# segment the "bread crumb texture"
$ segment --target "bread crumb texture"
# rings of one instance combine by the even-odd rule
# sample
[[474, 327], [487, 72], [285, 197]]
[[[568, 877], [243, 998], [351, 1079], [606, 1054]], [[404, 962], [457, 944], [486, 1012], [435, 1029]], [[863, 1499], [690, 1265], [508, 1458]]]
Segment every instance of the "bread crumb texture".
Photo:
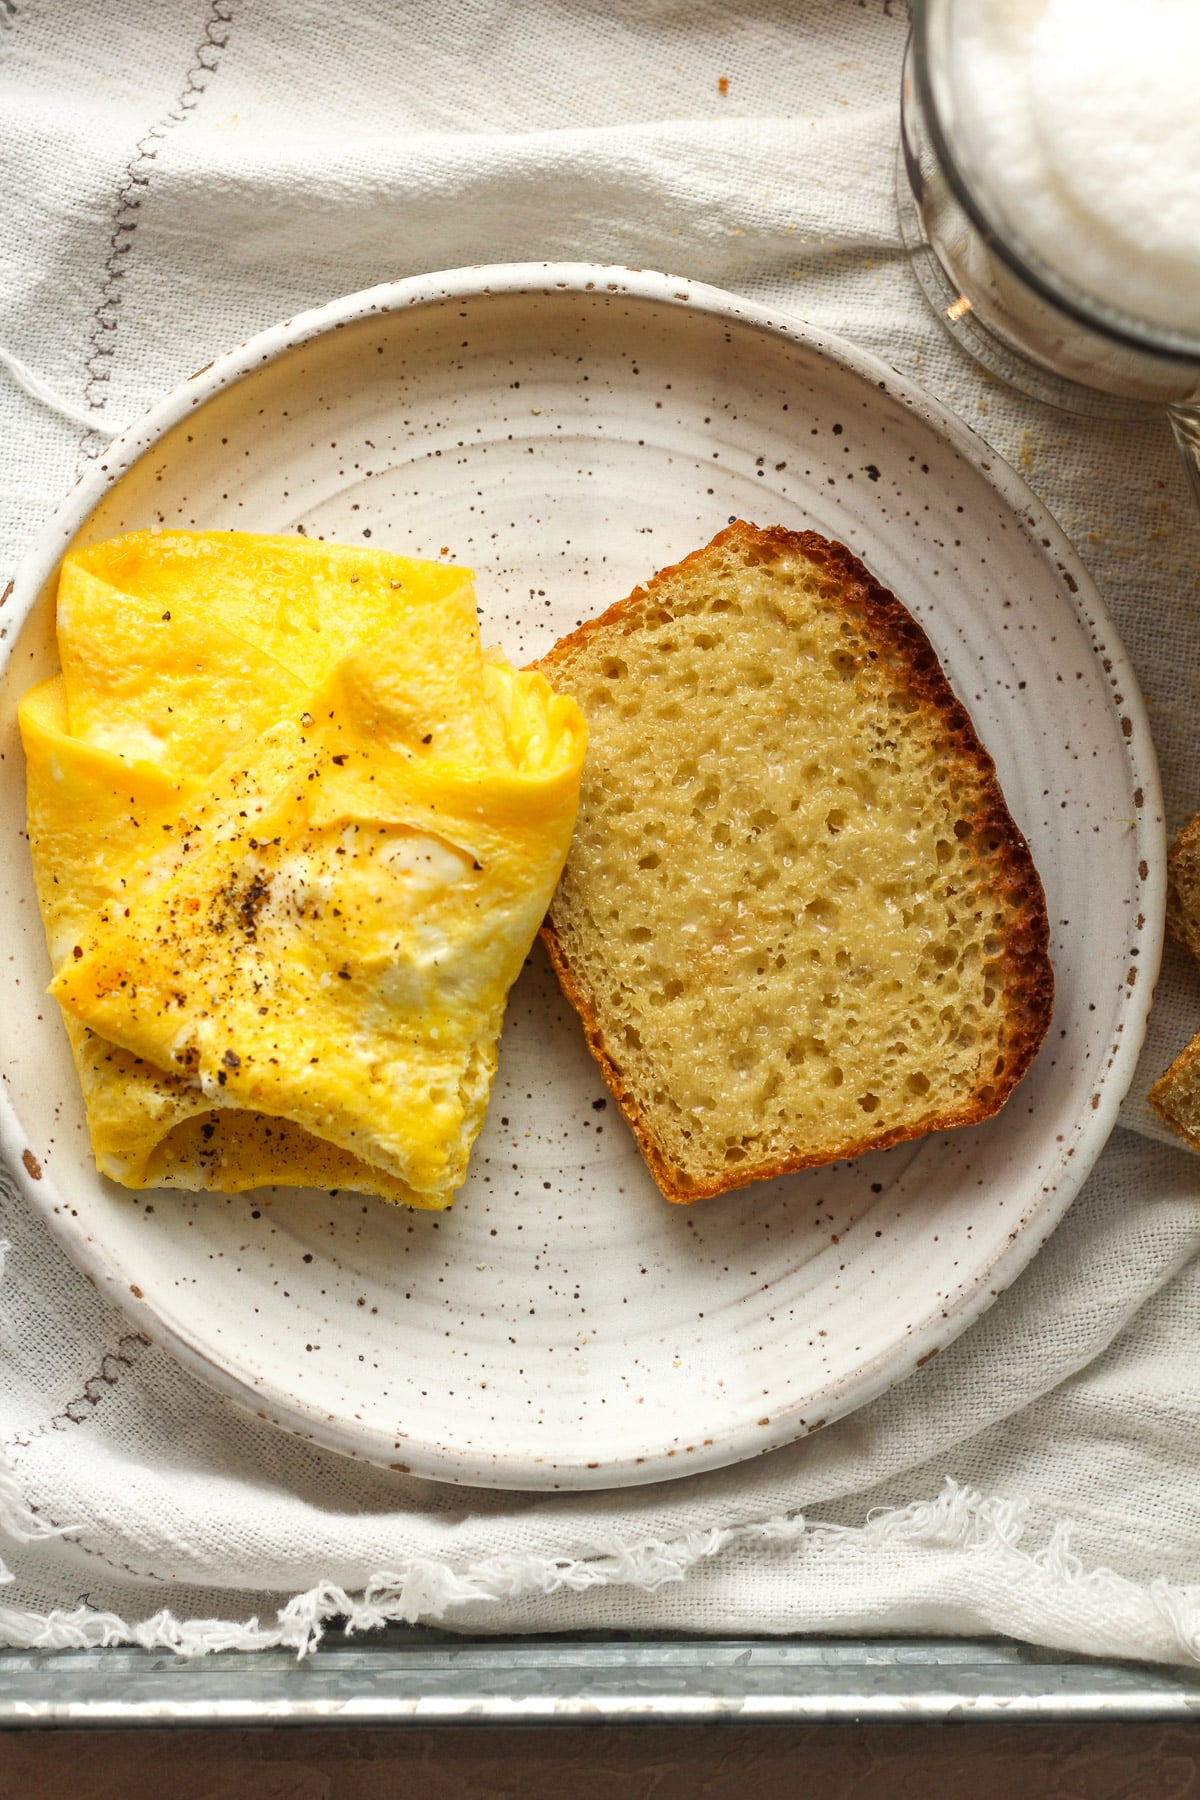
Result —
[[1167, 929], [1172, 938], [1200, 962], [1200, 814], [1196, 814], [1179, 832], [1169, 853], [1166, 913]]
[[735, 523], [708, 545], [557, 645], [540, 667], [585, 712], [590, 734], [576, 834], [544, 935], [565, 991], [581, 1013], [592, 1049], [667, 1198], [684, 1201], [992, 1115], [1030, 1064], [1049, 1022], [1053, 989], [1043, 888], [971, 724], [916, 622], [845, 548], [817, 536]]
[[1157, 1116], [1172, 1128], [1190, 1149], [1200, 1152], [1200, 1033], [1180, 1053], [1148, 1092], [1149, 1105]]
[[[1169, 855], [1166, 915], [1167, 932], [1178, 944], [1200, 962], [1200, 814], [1196, 814], [1178, 833]], [[1200, 1034], [1195, 1035], [1148, 1092], [1148, 1103], [1159, 1118], [1171, 1127], [1191, 1150], [1200, 1152]]]

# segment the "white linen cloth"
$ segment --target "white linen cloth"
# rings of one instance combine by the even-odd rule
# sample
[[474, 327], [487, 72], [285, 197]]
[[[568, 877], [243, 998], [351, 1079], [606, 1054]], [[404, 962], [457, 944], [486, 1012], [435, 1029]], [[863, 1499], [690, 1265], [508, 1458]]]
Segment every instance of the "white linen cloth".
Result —
[[[530, 8], [489, 0], [362, 0], [334, 9], [310, 0], [0, 0], [0, 117], [6, 195], [0, 228], [0, 589], [36, 526], [110, 433], [219, 351], [293, 311], [392, 277], [474, 263], [563, 257], [670, 269], [782, 306], [914, 373], [1022, 470], [1080, 548], [1129, 646], [1149, 702], [1174, 827], [1200, 805], [1200, 531], [1164, 423], [1084, 423], [1020, 398], [976, 370], [931, 316], [900, 246], [892, 188], [904, 9], [890, 1], [549, 0]], [[323, 1618], [434, 1620], [463, 1632], [621, 1627], [714, 1631], [1001, 1632], [1078, 1651], [1200, 1661], [1200, 1273], [1200, 1162], [1151, 1127], [1144, 1087], [1200, 1025], [1200, 976], [1171, 950], [1138, 1085], [1094, 1176], [1045, 1250], [987, 1316], [924, 1371], [824, 1434], [740, 1467], [646, 1489], [571, 1497], [472, 1491], [422, 1483], [328, 1455], [233, 1411], [103, 1303], [2, 1180], [0, 1230], [9, 1247], [0, 1303], [0, 1550], [0, 1641], [21, 1645], [135, 1641], [184, 1649], [312, 1643]]]

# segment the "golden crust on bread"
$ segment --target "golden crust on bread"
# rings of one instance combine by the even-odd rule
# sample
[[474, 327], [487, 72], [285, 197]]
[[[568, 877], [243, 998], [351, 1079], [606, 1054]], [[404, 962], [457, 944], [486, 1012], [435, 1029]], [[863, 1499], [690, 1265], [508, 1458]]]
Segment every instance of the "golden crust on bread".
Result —
[[1184, 1144], [1193, 1151], [1200, 1151], [1200, 1034], [1197, 1034], [1176, 1057], [1148, 1092], [1148, 1102], [1154, 1113], [1177, 1134]]

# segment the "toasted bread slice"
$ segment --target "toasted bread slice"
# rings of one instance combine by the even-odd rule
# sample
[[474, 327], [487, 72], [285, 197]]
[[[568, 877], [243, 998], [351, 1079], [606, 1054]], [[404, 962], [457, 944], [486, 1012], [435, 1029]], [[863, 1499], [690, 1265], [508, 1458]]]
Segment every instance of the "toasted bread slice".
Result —
[[1028, 1067], [1048, 1027], [1053, 995], [1044, 894], [1025, 842], [1007, 810], [993, 767], [918, 624], [844, 547], [814, 534], [737, 524], [559, 643], [539, 665], [555, 686], [578, 700], [591, 733], [576, 835], [543, 935], [565, 993], [581, 1014], [590, 1047], [666, 1198], [684, 1202], [956, 1125], [974, 1124], [996, 1112]]

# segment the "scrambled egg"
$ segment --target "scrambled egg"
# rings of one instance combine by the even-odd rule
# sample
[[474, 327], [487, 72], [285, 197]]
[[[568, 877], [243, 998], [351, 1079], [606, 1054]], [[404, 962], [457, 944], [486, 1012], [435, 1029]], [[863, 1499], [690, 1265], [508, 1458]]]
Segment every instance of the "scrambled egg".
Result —
[[63, 564], [57, 601], [61, 674], [31, 691], [19, 709], [28, 767], [29, 836], [55, 980], [77, 1064], [99, 1170], [131, 1188], [160, 1185], [233, 1191], [273, 1183], [347, 1187], [423, 1208], [449, 1205], [486, 1112], [506, 998], [540, 923], [566, 857], [578, 801], [586, 728], [575, 703], [481, 648], [470, 574], [458, 568], [292, 538], [230, 533], [139, 532], [73, 553]]

